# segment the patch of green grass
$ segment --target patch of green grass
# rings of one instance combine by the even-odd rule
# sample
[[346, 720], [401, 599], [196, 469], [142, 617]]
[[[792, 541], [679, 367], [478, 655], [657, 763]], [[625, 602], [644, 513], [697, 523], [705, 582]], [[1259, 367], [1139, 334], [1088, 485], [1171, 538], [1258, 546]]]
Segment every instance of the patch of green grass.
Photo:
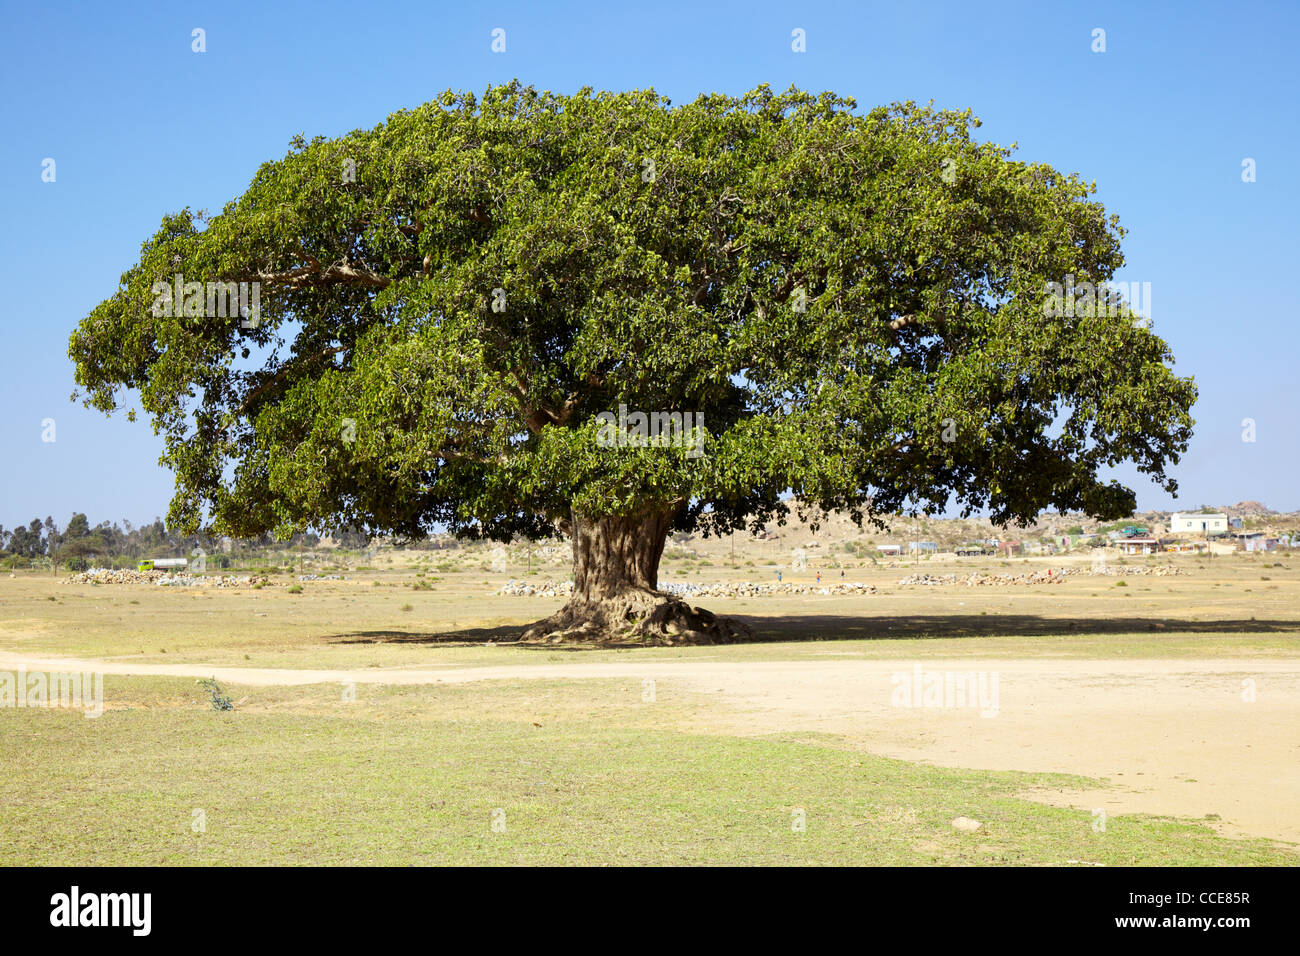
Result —
[[[644, 703], [640, 681], [389, 687], [362, 685], [350, 704], [337, 685], [224, 689], [239, 704], [236, 712], [214, 712], [202, 688], [187, 680], [109, 676], [104, 715], [90, 720], [75, 712], [25, 709], [0, 712], [0, 802], [5, 818], [0, 864], [124, 865], [535, 864], [1058, 864], [1073, 860], [1120, 865], [1295, 864], [1296, 856], [1265, 841], [1224, 840], [1203, 824], [1142, 816], [1111, 816], [1104, 833], [1093, 832], [1091, 813], [1043, 805], [1015, 796], [1029, 789], [1096, 786], [1071, 776], [942, 769], [855, 752], [829, 734], [742, 738], [691, 732], [692, 699], [666, 688], [659, 703]], [[975, 834], [955, 831], [950, 822], [961, 815], [984, 823]], [[194, 833], [195, 810], [203, 810], [206, 832]]]

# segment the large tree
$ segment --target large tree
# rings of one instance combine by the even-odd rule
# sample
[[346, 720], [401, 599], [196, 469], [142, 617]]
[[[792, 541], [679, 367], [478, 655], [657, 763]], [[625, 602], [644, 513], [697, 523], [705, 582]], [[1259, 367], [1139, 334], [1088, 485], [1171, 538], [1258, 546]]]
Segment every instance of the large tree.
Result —
[[[110, 413], [136, 388], [177, 477], [169, 524], [239, 536], [320, 526], [420, 536], [441, 525], [464, 537], [567, 534], [573, 541], [575, 590], [565, 608], [527, 631], [529, 637], [582, 634], [725, 641], [733, 627], [656, 590], [663, 543], [673, 529], [722, 533], [783, 518], [793, 500], [814, 511], [845, 509], [859, 520], [910, 508], [986, 508], [998, 522], [1025, 521], [1049, 506], [1116, 518], [1134, 508], [1134, 492], [1098, 474], [1125, 460], [1172, 492], [1166, 469], [1187, 448], [1194, 384], [1173, 374], [1168, 346], [1141, 323], [1103, 309], [1056, 309], [1046, 295], [1051, 283], [1102, 286], [1122, 263], [1121, 230], [1080, 179], [972, 139], [973, 116], [907, 104], [861, 112], [850, 98], [762, 88], [739, 98], [711, 94], [679, 107], [651, 91], [557, 95], [513, 84], [474, 94], [453, 94], [338, 139], [295, 139], [285, 158], [262, 165], [246, 192], [213, 217], [187, 209], [166, 217], [114, 293], [81, 322], [69, 344], [87, 404]], [[692, 412], [701, 430], [656, 447], [616, 440], [607, 414]], [[193, 292], [187, 283], [258, 282], [243, 311]]]

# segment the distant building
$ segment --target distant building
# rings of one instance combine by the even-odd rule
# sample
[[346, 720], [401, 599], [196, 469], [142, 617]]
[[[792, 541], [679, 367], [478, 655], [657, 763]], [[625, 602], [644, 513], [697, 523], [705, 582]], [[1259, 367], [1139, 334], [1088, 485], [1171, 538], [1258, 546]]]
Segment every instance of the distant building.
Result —
[[1130, 555], [1143, 555], [1154, 554], [1162, 550], [1161, 542], [1157, 538], [1147, 537], [1129, 537], [1120, 542], [1120, 546], [1122, 553]]
[[916, 553], [919, 545], [919, 551], [923, 553], [932, 553], [937, 552], [938, 546], [936, 542], [930, 541], [908, 541], [908, 553]]
[[1235, 535], [1237, 545], [1241, 550], [1249, 552], [1260, 551], [1272, 551], [1278, 549], [1280, 538], [1268, 536], [1262, 532], [1248, 532]]
[[1170, 532], [1174, 534], [1194, 534], [1217, 535], [1226, 534], [1229, 526], [1227, 515], [1222, 513], [1173, 513], [1170, 518]]
[[895, 544], [884, 544], [882, 545], [877, 545], [877, 551], [883, 556], [899, 556], [903, 553], [901, 545]]

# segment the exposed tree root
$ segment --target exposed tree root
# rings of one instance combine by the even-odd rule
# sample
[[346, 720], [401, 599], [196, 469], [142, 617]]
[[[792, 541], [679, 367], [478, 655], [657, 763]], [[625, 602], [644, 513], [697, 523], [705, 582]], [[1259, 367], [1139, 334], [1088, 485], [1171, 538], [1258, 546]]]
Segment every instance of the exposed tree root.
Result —
[[612, 596], [595, 602], [576, 595], [559, 611], [529, 627], [521, 637], [522, 642], [552, 643], [583, 642], [661, 644], [724, 644], [752, 639], [752, 628], [738, 620], [718, 616], [707, 610], [691, 606], [674, 596], [643, 588], [629, 587]]

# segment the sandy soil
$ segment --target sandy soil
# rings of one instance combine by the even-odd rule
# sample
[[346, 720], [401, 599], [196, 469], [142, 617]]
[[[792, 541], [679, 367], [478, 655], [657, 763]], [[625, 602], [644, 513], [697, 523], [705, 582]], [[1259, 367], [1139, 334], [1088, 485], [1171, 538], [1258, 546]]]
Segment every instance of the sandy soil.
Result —
[[[614, 678], [655, 679], [661, 695], [676, 687], [717, 697], [716, 731], [751, 735], [809, 730], [840, 734], [869, 752], [944, 766], [1073, 773], [1110, 780], [1111, 788], [1078, 792], [1034, 791], [1028, 798], [1115, 814], [1133, 812], [1210, 819], [1225, 834], [1259, 836], [1300, 843], [1300, 660], [925, 660], [919, 679], [910, 661], [841, 660], [828, 650], [826, 662], [635, 662], [415, 669], [309, 670], [219, 667], [45, 658], [0, 651], [0, 670], [95, 670], [106, 674], [211, 677], [227, 683], [262, 686], [344, 682], [388, 684], [460, 683], [483, 680]], [[967, 706], [906, 706], [898, 699], [904, 687], [925, 689], [927, 678], [945, 674], [984, 674], [986, 694], [998, 687], [994, 707]]]

